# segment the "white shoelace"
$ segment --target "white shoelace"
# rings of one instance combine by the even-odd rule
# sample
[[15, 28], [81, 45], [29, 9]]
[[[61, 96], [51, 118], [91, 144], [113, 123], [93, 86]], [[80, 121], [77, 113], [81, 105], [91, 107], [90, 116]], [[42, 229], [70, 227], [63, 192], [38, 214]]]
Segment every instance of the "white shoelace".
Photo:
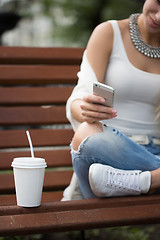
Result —
[[140, 189], [140, 171], [131, 172], [127, 171], [122, 172], [118, 171], [112, 172], [114, 171], [108, 170], [107, 173], [107, 186], [126, 189], [127, 190], [138, 191], [139, 193]]

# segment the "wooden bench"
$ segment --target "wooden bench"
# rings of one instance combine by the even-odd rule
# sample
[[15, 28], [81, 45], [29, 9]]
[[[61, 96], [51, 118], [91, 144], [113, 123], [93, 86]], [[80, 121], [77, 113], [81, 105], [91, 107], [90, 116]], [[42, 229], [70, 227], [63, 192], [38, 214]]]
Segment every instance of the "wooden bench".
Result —
[[[102, 199], [81, 200], [61, 202], [62, 194], [65, 187], [69, 184], [72, 174], [72, 168], [69, 145], [73, 135], [73, 131], [68, 122], [65, 115], [65, 104], [73, 88], [77, 81], [77, 74], [84, 49], [58, 48], [3, 47], [0, 47], [0, 236], [31, 234], [59, 231], [67, 231], [128, 225], [156, 223], [160, 223], [160, 195], [133, 197], [125, 197]], [[34, 146], [35, 156], [45, 158], [48, 166], [46, 170], [42, 200], [42, 205], [37, 208], [23, 208], [16, 205], [13, 175], [11, 165], [13, 158], [20, 156], [31, 156], [25, 131], [29, 129]]]

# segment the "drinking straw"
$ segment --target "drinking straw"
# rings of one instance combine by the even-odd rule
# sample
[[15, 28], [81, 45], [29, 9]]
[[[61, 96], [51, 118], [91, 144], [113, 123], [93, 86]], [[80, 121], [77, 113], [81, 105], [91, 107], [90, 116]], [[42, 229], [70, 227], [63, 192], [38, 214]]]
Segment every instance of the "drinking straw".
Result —
[[31, 153], [31, 157], [34, 158], [33, 146], [32, 143], [29, 131], [27, 130], [26, 132], [28, 139], [30, 147]]

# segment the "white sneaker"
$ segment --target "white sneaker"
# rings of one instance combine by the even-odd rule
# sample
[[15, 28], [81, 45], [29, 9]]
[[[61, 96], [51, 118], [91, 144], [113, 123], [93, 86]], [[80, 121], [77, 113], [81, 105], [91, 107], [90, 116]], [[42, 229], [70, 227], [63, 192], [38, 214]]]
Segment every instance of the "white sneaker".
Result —
[[130, 171], [116, 169], [106, 165], [98, 164], [97, 163], [91, 165], [89, 171], [89, 180], [91, 188], [94, 194], [99, 197], [110, 197], [114, 196], [135, 195], [139, 195], [145, 193], [147, 193], [150, 187], [151, 181], [151, 175], [149, 171], [142, 172], [142, 171], [137, 170], [133, 171], [129, 170]]

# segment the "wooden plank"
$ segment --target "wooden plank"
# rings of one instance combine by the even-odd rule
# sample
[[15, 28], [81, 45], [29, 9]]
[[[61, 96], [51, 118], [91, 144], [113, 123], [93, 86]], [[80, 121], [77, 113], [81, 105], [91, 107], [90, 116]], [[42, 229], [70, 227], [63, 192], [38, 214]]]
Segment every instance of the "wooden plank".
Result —
[[[36, 157], [41, 157], [45, 159], [47, 163], [47, 166], [48, 168], [53, 167], [57, 167], [72, 166], [71, 156], [70, 153], [70, 149], [57, 149], [51, 150], [47, 149], [47, 150], [34, 151], [35, 158]], [[12, 169], [11, 166], [11, 164], [14, 158], [17, 157], [26, 157], [31, 155], [30, 150], [26, 151], [14, 151], [4, 152], [0, 152], [0, 170], [7, 170]]]
[[[11, 209], [12, 209], [12, 206], [15, 206], [17, 204], [16, 201], [16, 196], [15, 194], [11, 194], [9, 195], [0, 195], [0, 215], [2, 215], [7, 214], [7, 215], [11, 213], [11, 211], [12, 210], [8, 211], [8, 208]], [[42, 192], [42, 204], [45, 203], [45, 204], [49, 202], [54, 203], [52, 202], [60, 201], [62, 199], [63, 195], [63, 191], [57, 191], [53, 192]], [[5, 206], [7, 206], [7, 209], [6, 211]], [[13, 209], [12, 212], [13, 214]]]
[[7, 64], [5, 63], [14, 64], [62, 64], [66, 64], [70, 65], [77, 64], [79, 65], [81, 61], [82, 56], [84, 49], [82, 48], [60, 48], [48, 47], [42, 48], [44, 47], [16, 47], [12, 46], [12, 47], [1, 46], [0, 49], [0, 64]]
[[42, 195], [42, 204], [45, 203], [52, 202], [56, 202], [61, 200], [63, 196], [63, 191], [56, 191], [58, 192], [54, 191], [56, 192], [43, 192]]
[[0, 104], [1, 106], [10, 105], [8, 106], [15, 105], [38, 105], [61, 104], [65, 104], [71, 93], [73, 89], [73, 87], [68, 87], [62, 86], [64, 87], [57, 86], [59, 87], [20, 87], [22, 88], [14, 87], [0, 87]]
[[[8, 215], [9, 213], [8, 208], [10, 209], [13, 207], [11, 206], [16, 206], [17, 202], [16, 204], [16, 195], [14, 194], [10, 195], [1, 195], [0, 198], [0, 215], [6, 213]], [[63, 196], [63, 191], [57, 191], [53, 192], [43, 192], [42, 195], [42, 204], [45, 203], [51, 202], [53, 202], [51, 203], [56, 202], [61, 200]], [[5, 208], [7, 205], [7, 210], [5, 210]]]
[[37, 213], [23, 215], [23, 214], [18, 215], [6, 216], [0, 216], [0, 235], [19, 235], [23, 234], [48, 232], [61, 231], [69, 231], [86, 229], [119, 226], [132, 225], [160, 223], [160, 203], [155, 205], [133, 206], [120, 207], [114, 208], [106, 208], [83, 210], [59, 211], [55, 212]]
[[73, 172], [72, 170], [67, 170], [69, 171], [65, 170], [67, 171], [52, 171], [52, 172], [50, 171], [46, 172], [44, 183], [44, 191], [50, 191], [61, 190], [68, 186], [70, 182]]
[[0, 207], [1, 205], [4, 209], [5, 206], [9, 206], [16, 205], [16, 195], [14, 194], [10, 195], [12, 194], [6, 195], [2, 195], [1, 193], [0, 198]]
[[0, 65], [0, 84], [10, 85], [14, 85], [21, 84], [19, 85], [28, 84], [46, 84], [68, 84], [68, 83], [72, 84], [76, 84], [77, 80], [77, 73], [79, 70], [79, 66], [45, 66], [41, 65], [37, 66], [38, 65], [27, 66], [21, 65], [23, 66], [18, 65], [14, 66], [10, 65]]
[[[38, 208], [21, 208], [15, 205], [14, 203], [12, 206], [2, 205], [0, 207], [0, 216], [7, 215], [31, 214], [33, 213], [54, 212], [62, 211], [83, 210], [95, 209], [108, 208], [115, 208], [116, 212], [116, 208], [133, 206], [150, 205], [160, 204], [160, 194], [159, 196], [155, 195], [139, 196], [130, 196], [107, 198], [102, 198], [88, 199], [67, 201], [63, 203], [64, 202], [56, 202], [52, 201], [52, 199], [54, 195], [52, 196], [53, 193], [49, 192], [48, 193], [44, 192], [42, 194], [44, 198], [49, 199], [51, 200], [40, 204], [42, 205]], [[0, 199], [4, 198], [0, 195]], [[54, 193], [57, 195], [58, 193], [59, 192]], [[6, 196], [6, 200], [8, 197], [10, 196]]]
[[[73, 130], [71, 129], [30, 129], [30, 133], [34, 147], [48, 146], [52, 146], [69, 145], [71, 140], [72, 140], [73, 134]], [[0, 148], [3, 148], [27, 147], [29, 146], [28, 141], [26, 135], [26, 129], [24, 130], [4, 130], [6, 131], [0, 130]]]
[[[61, 190], [68, 186], [70, 182], [72, 175], [73, 171], [69, 170], [67, 171], [47, 171], [45, 172], [44, 187], [44, 191], [54, 191]], [[14, 181], [13, 174], [0, 174], [0, 193], [3, 194], [7, 194], [14, 193]]]
[[54, 106], [49, 105], [51, 106], [33, 106], [27, 107], [29, 106], [23, 107], [0, 107], [0, 125], [2, 126], [27, 125], [47, 125], [58, 124], [69, 123], [66, 117], [66, 111], [65, 106]]

